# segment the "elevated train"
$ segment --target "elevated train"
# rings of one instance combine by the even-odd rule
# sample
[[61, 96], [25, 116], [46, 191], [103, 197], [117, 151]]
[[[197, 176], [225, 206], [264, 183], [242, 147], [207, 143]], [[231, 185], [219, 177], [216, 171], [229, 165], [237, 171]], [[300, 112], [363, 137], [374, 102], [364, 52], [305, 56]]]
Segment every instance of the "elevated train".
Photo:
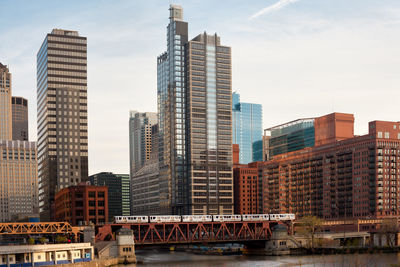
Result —
[[114, 220], [116, 224], [117, 223], [156, 223], [191, 222], [229, 222], [252, 221], [284, 221], [295, 220], [295, 214], [246, 214], [244, 215], [181, 215], [162, 215], [140, 216], [115, 216]]

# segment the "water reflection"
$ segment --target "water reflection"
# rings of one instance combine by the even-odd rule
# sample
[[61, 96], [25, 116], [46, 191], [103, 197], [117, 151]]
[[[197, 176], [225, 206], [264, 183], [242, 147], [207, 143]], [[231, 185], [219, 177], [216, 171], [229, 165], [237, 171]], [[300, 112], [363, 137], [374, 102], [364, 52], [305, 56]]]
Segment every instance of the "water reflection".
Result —
[[148, 267], [146, 266], [156, 267], [160, 266], [173, 267], [179, 266], [196, 267], [216, 266], [221, 267], [245, 267], [252, 266], [291, 267], [297, 266], [308, 267], [360, 267], [364, 266], [373, 267], [395, 266], [400, 263], [400, 254], [390, 253], [392, 254], [360, 254], [342, 255], [310, 256], [283, 256], [279, 257], [263, 256], [221, 256], [199, 255], [183, 252], [162, 252], [154, 250], [152, 251], [137, 251], [137, 257], [140, 262], [136, 265], [126, 265], [130, 267]]

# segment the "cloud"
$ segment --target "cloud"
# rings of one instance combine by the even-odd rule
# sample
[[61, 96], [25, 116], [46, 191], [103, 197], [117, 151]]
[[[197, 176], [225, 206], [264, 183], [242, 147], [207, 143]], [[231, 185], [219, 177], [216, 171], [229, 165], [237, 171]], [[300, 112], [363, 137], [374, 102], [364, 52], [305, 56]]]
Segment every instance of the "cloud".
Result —
[[249, 19], [254, 19], [262, 15], [275, 11], [279, 10], [290, 4], [300, 1], [301, 0], [280, 0], [274, 4], [264, 8], [251, 16]]

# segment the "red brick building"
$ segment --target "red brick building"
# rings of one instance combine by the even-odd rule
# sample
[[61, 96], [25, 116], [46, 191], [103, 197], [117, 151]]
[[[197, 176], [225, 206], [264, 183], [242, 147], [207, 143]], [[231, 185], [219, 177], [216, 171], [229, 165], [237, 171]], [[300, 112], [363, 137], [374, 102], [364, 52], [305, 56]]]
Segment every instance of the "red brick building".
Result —
[[58, 192], [55, 197], [55, 217], [56, 221], [69, 221], [72, 225], [87, 224], [91, 222], [95, 224], [101, 224], [107, 222], [108, 214], [108, 190], [106, 186], [93, 186], [84, 184], [84, 185], [71, 186], [63, 189]]
[[258, 167], [249, 167], [246, 165], [242, 165], [238, 167], [235, 167], [233, 172], [234, 176], [234, 202], [235, 214], [258, 214], [260, 206], [258, 194], [259, 192], [259, 186]]
[[262, 187], [262, 179], [260, 170], [259, 165], [263, 162], [257, 162], [249, 163], [248, 165], [244, 164], [239, 164], [239, 145], [233, 143], [233, 164], [234, 186], [234, 214], [258, 214], [262, 212], [262, 197], [261, 193]]
[[263, 171], [263, 207], [264, 213], [294, 213], [298, 216], [315, 215], [327, 219], [360, 218], [374, 218], [391, 217], [400, 215], [400, 122], [394, 122], [374, 121], [369, 123], [369, 133], [362, 136], [354, 136], [352, 114], [331, 114], [315, 120], [315, 146], [296, 151], [275, 156], [273, 160], [264, 163], [262, 167]]

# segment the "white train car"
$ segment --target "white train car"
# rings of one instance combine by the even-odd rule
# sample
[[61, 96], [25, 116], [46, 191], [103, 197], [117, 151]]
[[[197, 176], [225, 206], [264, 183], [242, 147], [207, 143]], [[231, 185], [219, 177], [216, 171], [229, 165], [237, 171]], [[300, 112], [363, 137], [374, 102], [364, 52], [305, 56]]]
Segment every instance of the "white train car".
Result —
[[242, 215], [242, 220], [245, 221], [269, 221], [269, 214], [249, 214], [245, 215]]
[[212, 222], [212, 216], [210, 215], [182, 215], [182, 222]]
[[270, 218], [270, 220], [282, 221], [293, 220], [295, 219], [295, 215], [293, 214], [269, 214]]
[[243, 220], [241, 215], [213, 215], [213, 221], [216, 222], [234, 222]]
[[116, 223], [145, 223], [149, 222], [148, 220], [148, 216], [115, 216], [114, 219]]
[[177, 222], [181, 222], [181, 216], [173, 215], [162, 215], [158, 216], [150, 216], [150, 222], [155, 223]]

